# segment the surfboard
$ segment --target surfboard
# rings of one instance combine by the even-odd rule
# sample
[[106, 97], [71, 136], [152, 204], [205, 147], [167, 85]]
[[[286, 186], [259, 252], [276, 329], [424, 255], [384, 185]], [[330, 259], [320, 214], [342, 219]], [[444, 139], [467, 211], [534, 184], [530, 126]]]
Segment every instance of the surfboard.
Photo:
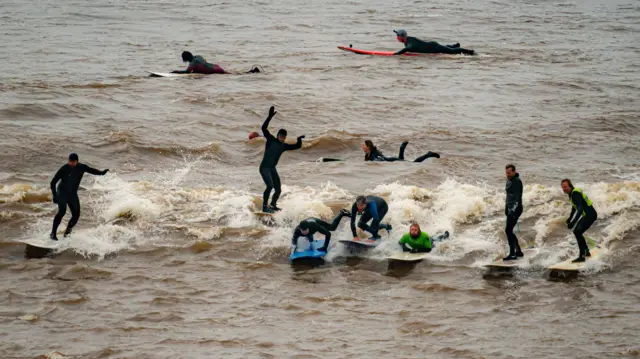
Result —
[[21, 240], [19, 241], [26, 244], [30, 246], [45, 249], [52, 250], [60, 248], [62, 244], [61, 241], [62, 240], [54, 241], [48, 238], [30, 238], [32, 239]]
[[548, 267], [549, 270], [554, 271], [578, 271], [584, 268], [589, 265], [589, 262], [600, 259], [602, 255], [603, 251], [601, 248], [591, 248], [590, 251], [591, 256], [586, 258], [585, 262], [576, 263], [572, 263], [573, 257], [567, 260], [553, 265]]
[[524, 257], [518, 258], [520, 259], [509, 261], [503, 261], [501, 258], [489, 264], [485, 265], [485, 267], [490, 268], [516, 268], [524, 264], [528, 263], [531, 258], [536, 256], [540, 251], [536, 248], [523, 249]]
[[297, 248], [293, 250], [290, 255], [290, 261], [295, 261], [293, 260], [308, 258], [308, 259], [317, 258], [322, 258], [328, 253], [326, 252], [316, 250], [324, 245], [325, 239], [322, 240], [315, 240], [311, 242], [307, 248]]
[[[391, 51], [376, 51], [356, 49], [351, 47], [342, 46], [338, 46], [339, 49], [344, 51], [351, 52], [357, 54], [363, 55], [382, 56], [394, 56], [395, 52]], [[411, 53], [407, 52], [399, 56], [421, 56], [438, 55], [436, 54], [431, 54]]]
[[372, 248], [377, 246], [380, 242], [380, 240], [360, 239], [359, 241], [355, 241], [352, 239], [350, 240], [339, 240], [339, 242], [349, 246], [351, 245], [355, 245], [356, 247], [365, 248]]
[[274, 217], [272, 216], [276, 213], [259, 212], [254, 212], [252, 213], [258, 217]]
[[203, 74], [191, 73], [185, 74], [173, 73], [169, 73], [157, 72], [145, 71], [151, 75], [148, 76], [153, 77], [185, 77], [202, 76], [206, 76]]
[[386, 258], [389, 260], [397, 261], [412, 262], [420, 261], [426, 259], [429, 253], [418, 253], [402, 252], [398, 252]]

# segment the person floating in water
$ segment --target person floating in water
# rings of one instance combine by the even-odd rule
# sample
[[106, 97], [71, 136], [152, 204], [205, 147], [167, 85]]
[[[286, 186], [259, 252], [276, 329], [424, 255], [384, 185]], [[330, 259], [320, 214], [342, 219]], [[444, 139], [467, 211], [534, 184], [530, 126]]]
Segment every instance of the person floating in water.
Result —
[[[389, 162], [400, 161], [404, 161], [404, 152], [409, 142], [407, 140], [401, 144], [398, 157], [388, 157], [384, 156], [382, 152], [375, 146], [371, 140], [366, 140], [362, 145], [362, 149], [365, 153], [365, 161], [384, 161]], [[430, 151], [425, 154], [417, 158], [412, 162], [417, 163], [423, 162], [426, 159], [432, 157], [436, 158], [440, 158], [440, 154]]]
[[[357, 226], [359, 228], [370, 233], [371, 235], [371, 240], [377, 240], [381, 238], [378, 234], [379, 229], [384, 229], [388, 231], [392, 231], [392, 226], [389, 224], [382, 224], [381, 222], [388, 210], [388, 206], [385, 200], [376, 196], [358, 196], [351, 209], [351, 221], [350, 225], [354, 242], [359, 240], [356, 230], [356, 217], [358, 213], [362, 214]], [[372, 221], [371, 227], [367, 224], [371, 219]]]
[[328, 223], [318, 218], [311, 217], [301, 221], [294, 231], [292, 242], [293, 246], [297, 247], [299, 237], [305, 237], [310, 243], [314, 240], [313, 237], [315, 233], [319, 232], [325, 236], [325, 241], [323, 247], [317, 250], [327, 252], [331, 237], [331, 232], [336, 230], [340, 222], [344, 216], [350, 217], [350, 213], [346, 209], [342, 209], [337, 216], [333, 219], [332, 223]]
[[[198, 74], [231, 74], [231, 72], [228, 72], [218, 65], [209, 63], [201, 56], [194, 56], [191, 52], [185, 51], [181, 55], [183, 62], [188, 62], [189, 64], [188, 68], [183, 71], [172, 71], [172, 73], [183, 74], [187, 74], [191, 73]], [[260, 73], [260, 69], [256, 66], [246, 73]]]
[[584, 262], [586, 257], [590, 257], [591, 255], [585, 239], [584, 234], [597, 219], [597, 213], [592, 202], [586, 194], [580, 189], [574, 187], [569, 179], [563, 179], [561, 182], [561, 186], [564, 193], [568, 194], [572, 207], [571, 213], [569, 217], [566, 221], [568, 228], [572, 229], [577, 241], [579, 248], [579, 257], [571, 262]]
[[505, 167], [505, 172], [507, 179], [505, 187], [506, 194], [505, 207], [505, 216], [507, 217], [505, 231], [507, 237], [509, 248], [509, 255], [502, 259], [505, 261], [514, 260], [524, 256], [516, 236], [513, 231], [523, 211], [522, 197], [523, 189], [523, 185], [519, 175], [516, 171], [516, 167], [512, 164], [510, 164]]
[[[277, 202], [281, 193], [281, 185], [280, 178], [276, 169], [279, 160], [283, 152], [302, 148], [302, 140], [305, 136], [298, 136], [296, 144], [288, 144], [284, 142], [287, 136], [287, 131], [281, 128], [277, 133], [277, 137], [274, 137], [268, 130], [269, 123], [276, 113], [274, 106], [269, 109], [269, 114], [262, 126], [262, 131], [266, 140], [264, 156], [259, 168], [260, 173], [266, 186], [263, 196], [263, 212], [268, 213], [272, 213], [281, 209], [277, 207]], [[268, 206], [269, 197], [272, 190], [275, 190], [271, 202], [270, 206]]]
[[433, 240], [426, 232], [422, 232], [419, 224], [414, 222], [410, 227], [409, 232], [403, 235], [399, 242], [404, 252], [419, 253], [430, 253], [434, 245], [434, 240], [440, 241], [449, 237], [449, 232], [447, 231], [443, 234], [435, 237]]
[[461, 48], [459, 43], [444, 46], [435, 41], [424, 41], [413, 37], [409, 37], [407, 32], [404, 30], [394, 30], [397, 36], [397, 40], [406, 45], [403, 49], [395, 53], [394, 55], [400, 55], [409, 52], [414, 53], [437, 54], [457, 54], [474, 55], [476, 51]]
[[[49, 237], [53, 240], [58, 240], [57, 235], [57, 230], [66, 212], [66, 206], [70, 208], [72, 216], [64, 233], [65, 238], [69, 235], [79, 219], [80, 213], [80, 202], [77, 192], [84, 173], [89, 173], [95, 175], [104, 175], [110, 170], [108, 169], [101, 171], [78, 162], [78, 154], [72, 153], [69, 156], [68, 163], [62, 166], [55, 175], [50, 184], [54, 203], [58, 204], [58, 212], [54, 218], [52, 231]], [[56, 189], [58, 182], [60, 183]]]

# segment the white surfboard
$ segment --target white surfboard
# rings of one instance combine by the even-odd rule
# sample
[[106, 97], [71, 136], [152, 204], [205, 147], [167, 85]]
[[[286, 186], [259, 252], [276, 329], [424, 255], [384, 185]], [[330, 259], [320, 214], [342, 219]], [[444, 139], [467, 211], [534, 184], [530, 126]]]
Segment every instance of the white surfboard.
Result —
[[359, 247], [363, 247], [372, 248], [377, 246], [380, 242], [380, 240], [375, 241], [373, 240], [365, 239], [361, 239], [355, 242], [352, 238], [351, 240], [339, 240], [339, 242], [344, 244], [347, 245], [355, 245]]
[[145, 71], [150, 74], [150, 77], [186, 77], [201, 76], [205, 76], [204, 74], [190, 73], [186, 74], [174, 73], [169, 73], [157, 72]]
[[600, 259], [603, 253], [602, 249], [597, 247], [590, 249], [591, 257], [586, 257], [586, 262], [572, 263], [573, 258], [567, 260], [553, 265], [548, 267], [549, 270], [556, 271], [577, 271], [584, 268], [589, 265], [589, 262]]
[[63, 244], [59, 241], [55, 241], [48, 238], [29, 238], [31, 239], [21, 240], [19, 241], [33, 247], [52, 250], [60, 248]]
[[518, 258], [517, 260], [507, 261], [503, 261], [501, 258], [489, 264], [485, 265], [485, 267], [492, 268], [516, 268], [520, 266], [529, 262], [531, 258], [535, 257], [540, 251], [536, 248], [523, 249], [524, 257]]
[[420, 261], [426, 259], [429, 253], [419, 253], [401, 252], [397, 252], [386, 258], [389, 260], [400, 261], [409, 262], [413, 262]]

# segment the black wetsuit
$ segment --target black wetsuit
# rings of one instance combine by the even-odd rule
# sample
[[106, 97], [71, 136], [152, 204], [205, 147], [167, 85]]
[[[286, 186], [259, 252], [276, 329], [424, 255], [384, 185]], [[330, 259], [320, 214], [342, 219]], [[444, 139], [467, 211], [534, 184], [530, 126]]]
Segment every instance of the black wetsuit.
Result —
[[[398, 157], [389, 157], [385, 156], [381, 151], [375, 148], [369, 153], [365, 155], [365, 161], [380, 161], [389, 162], [400, 161], [404, 161], [404, 152], [409, 142], [403, 142], [400, 147], [399, 153]], [[419, 163], [423, 162], [426, 158], [434, 157], [438, 158], [441, 156], [437, 153], [434, 153], [430, 151], [425, 154], [417, 158], [412, 162]]]
[[[377, 196], [367, 196], [366, 206], [357, 225], [361, 229], [371, 233], [373, 239], [379, 238], [378, 233], [379, 229], [391, 230], [391, 226], [388, 224], [381, 224], [380, 222], [385, 216], [388, 210], [388, 206], [385, 200]], [[357, 213], [358, 213], [357, 202], [353, 203], [351, 211], [351, 221], [350, 225], [353, 237], [357, 237], [356, 226], [355, 222]], [[371, 226], [366, 223], [373, 219]]]
[[281, 193], [281, 185], [279, 176], [276, 167], [283, 152], [290, 150], [298, 149], [302, 147], [302, 141], [300, 137], [294, 145], [281, 142], [269, 132], [268, 127], [271, 117], [268, 117], [264, 122], [262, 126], [262, 131], [266, 140], [264, 156], [259, 168], [260, 173], [266, 186], [263, 196], [263, 211], [266, 210], [271, 190], [275, 189], [271, 204], [272, 207], [276, 207], [277, 202]]
[[302, 234], [301, 230], [299, 225], [295, 228], [294, 233], [292, 240], [292, 244], [297, 247], [297, 242], [299, 237], [305, 237], [311, 242], [315, 233], [319, 232], [325, 236], [325, 242], [321, 250], [327, 251], [330, 242], [331, 236], [330, 232], [336, 230], [340, 222], [344, 216], [344, 213], [340, 212], [333, 220], [332, 223], [328, 223], [318, 218], [311, 217], [304, 220], [301, 223], [305, 222], [309, 231], [306, 235]]
[[[79, 198], [77, 193], [80, 183], [85, 172], [95, 175], [104, 175], [107, 171], [101, 171], [90, 167], [82, 163], [78, 163], [74, 168], [66, 164], [59, 169], [50, 183], [54, 203], [57, 203], [59, 208], [58, 212], [54, 218], [52, 232], [52, 237], [55, 237], [58, 228], [66, 212], [66, 207], [69, 206], [72, 216], [68, 223], [65, 234], [69, 234], [78, 221], [80, 214], [80, 205]], [[56, 190], [56, 183], [60, 182]]]
[[518, 173], [516, 173], [511, 179], [507, 179], [505, 189], [506, 193], [505, 208], [505, 215], [507, 219], [505, 231], [510, 249], [509, 256], [521, 256], [522, 252], [516, 236], [513, 231], [523, 211], [522, 199], [523, 185]]
[[[569, 228], [573, 228], [573, 232], [578, 243], [580, 253], [579, 257], [584, 257], [586, 255], [590, 255], [587, 243], [585, 239], [584, 234], [597, 219], [597, 213], [594, 207], [586, 202], [580, 192], [572, 191], [570, 198], [575, 205], [572, 210], [568, 220], [567, 220]], [[575, 218], [573, 219], [575, 213]]]
[[418, 53], [435, 54], [441, 53], [446, 54], [458, 54], [473, 55], [476, 53], [472, 50], [465, 49], [460, 47], [446, 46], [442, 45], [437, 42], [433, 41], [425, 41], [418, 39], [414, 37], [407, 37], [407, 40], [405, 44], [405, 48], [395, 53], [395, 55], [400, 55], [406, 52]]

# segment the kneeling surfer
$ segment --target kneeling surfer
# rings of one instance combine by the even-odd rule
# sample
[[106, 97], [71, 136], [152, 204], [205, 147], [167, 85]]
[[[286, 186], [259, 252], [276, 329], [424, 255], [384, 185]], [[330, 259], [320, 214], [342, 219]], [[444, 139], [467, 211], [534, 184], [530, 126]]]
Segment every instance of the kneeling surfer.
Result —
[[458, 54], [473, 55], [475, 54], [474, 50], [470, 50], [461, 48], [459, 43], [452, 45], [444, 46], [435, 41], [424, 41], [413, 37], [409, 37], [407, 32], [404, 30], [394, 30], [397, 36], [397, 40], [406, 45], [403, 49], [395, 53], [394, 55], [400, 55], [407, 52], [433, 54]]
[[563, 179], [561, 182], [562, 189], [564, 193], [568, 194], [572, 207], [571, 213], [569, 217], [566, 221], [568, 228], [572, 229], [577, 241], [579, 248], [579, 257], [571, 262], [584, 262], [586, 257], [590, 257], [591, 255], [585, 239], [584, 234], [597, 219], [597, 213], [592, 202], [586, 194], [580, 189], [576, 188], [575, 189], [570, 179]]
[[[362, 149], [365, 153], [365, 161], [380, 161], [389, 162], [400, 161], [404, 161], [404, 152], [409, 142], [407, 140], [401, 144], [398, 157], [390, 157], [384, 156], [382, 152], [375, 146], [371, 140], [366, 140], [362, 145]], [[429, 151], [425, 154], [417, 158], [412, 162], [416, 163], [420, 163], [428, 158], [432, 157], [436, 158], [440, 158], [440, 154], [433, 152]]]
[[331, 231], [335, 231], [344, 216], [350, 217], [350, 213], [346, 210], [342, 209], [337, 216], [333, 219], [332, 223], [328, 223], [318, 218], [311, 217], [301, 221], [294, 231], [292, 242], [293, 246], [297, 248], [298, 238], [305, 237], [310, 243], [314, 240], [313, 237], [317, 231], [325, 236], [325, 241], [323, 247], [317, 250], [327, 252], [331, 237]]
[[[388, 211], [388, 206], [385, 200], [377, 196], [358, 196], [351, 209], [351, 222], [350, 224], [354, 242], [359, 240], [356, 230], [356, 217], [358, 213], [361, 213], [361, 217], [357, 225], [361, 229], [370, 233], [371, 235], [371, 240], [377, 240], [381, 238], [378, 234], [379, 229], [384, 229], [388, 231], [392, 231], [392, 225], [380, 223]], [[371, 227], [367, 223], [372, 220]]]

